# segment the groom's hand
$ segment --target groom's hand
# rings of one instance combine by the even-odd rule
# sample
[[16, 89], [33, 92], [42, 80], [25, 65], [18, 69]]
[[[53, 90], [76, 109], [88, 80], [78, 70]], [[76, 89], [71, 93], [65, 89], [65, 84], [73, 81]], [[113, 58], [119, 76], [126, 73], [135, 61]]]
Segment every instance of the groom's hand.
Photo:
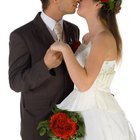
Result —
[[62, 53], [61, 52], [57, 52], [50, 49], [48, 49], [44, 57], [44, 62], [47, 67], [48, 67], [49, 71], [50, 69], [58, 67], [62, 62]]

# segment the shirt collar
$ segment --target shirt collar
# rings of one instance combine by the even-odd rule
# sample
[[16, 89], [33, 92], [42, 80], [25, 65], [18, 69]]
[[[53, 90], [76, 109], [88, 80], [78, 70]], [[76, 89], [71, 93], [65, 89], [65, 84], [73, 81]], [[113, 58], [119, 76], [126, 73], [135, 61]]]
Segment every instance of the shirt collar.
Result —
[[[42, 11], [41, 13], [41, 17], [44, 22], [48, 28], [49, 27], [53, 32], [54, 26], [55, 28], [56, 21], [50, 17], [48, 16]], [[61, 24], [61, 25], [63, 29], [63, 20], [62, 19], [58, 22]]]

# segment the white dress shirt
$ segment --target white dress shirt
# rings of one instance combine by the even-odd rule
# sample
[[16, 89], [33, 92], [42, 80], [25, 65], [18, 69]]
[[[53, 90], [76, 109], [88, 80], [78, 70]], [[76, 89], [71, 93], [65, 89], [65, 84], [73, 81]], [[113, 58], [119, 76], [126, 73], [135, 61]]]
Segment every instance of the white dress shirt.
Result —
[[[46, 26], [54, 39], [55, 40], [57, 40], [57, 37], [54, 31], [54, 29], [56, 22], [55, 20], [48, 16], [42, 11], [41, 13], [41, 17]], [[63, 20], [60, 20], [59, 22], [62, 26], [63, 29]]]

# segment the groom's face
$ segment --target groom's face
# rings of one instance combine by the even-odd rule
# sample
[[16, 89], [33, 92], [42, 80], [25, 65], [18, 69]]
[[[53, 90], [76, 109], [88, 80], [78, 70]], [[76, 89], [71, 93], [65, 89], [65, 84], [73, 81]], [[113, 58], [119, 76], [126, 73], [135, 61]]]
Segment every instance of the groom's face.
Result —
[[79, 0], [58, 0], [58, 6], [59, 10], [64, 14], [62, 15], [69, 14], [75, 13], [77, 6]]

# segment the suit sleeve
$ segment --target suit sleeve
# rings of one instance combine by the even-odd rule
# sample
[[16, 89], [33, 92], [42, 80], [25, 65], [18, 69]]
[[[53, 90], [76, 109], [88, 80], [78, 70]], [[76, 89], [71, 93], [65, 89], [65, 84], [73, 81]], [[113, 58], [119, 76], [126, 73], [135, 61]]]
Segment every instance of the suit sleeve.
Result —
[[54, 75], [54, 73], [48, 70], [45, 64], [44, 63], [43, 59], [42, 59], [33, 65], [31, 63], [31, 57], [29, 49], [27, 46], [26, 42], [18, 33], [14, 32], [10, 34], [10, 40], [9, 44], [10, 48], [9, 61], [9, 81], [11, 89], [12, 89], [17, 92], [24, 92], [38, 87], [42, 84], [49, 78], [53, 77]]

